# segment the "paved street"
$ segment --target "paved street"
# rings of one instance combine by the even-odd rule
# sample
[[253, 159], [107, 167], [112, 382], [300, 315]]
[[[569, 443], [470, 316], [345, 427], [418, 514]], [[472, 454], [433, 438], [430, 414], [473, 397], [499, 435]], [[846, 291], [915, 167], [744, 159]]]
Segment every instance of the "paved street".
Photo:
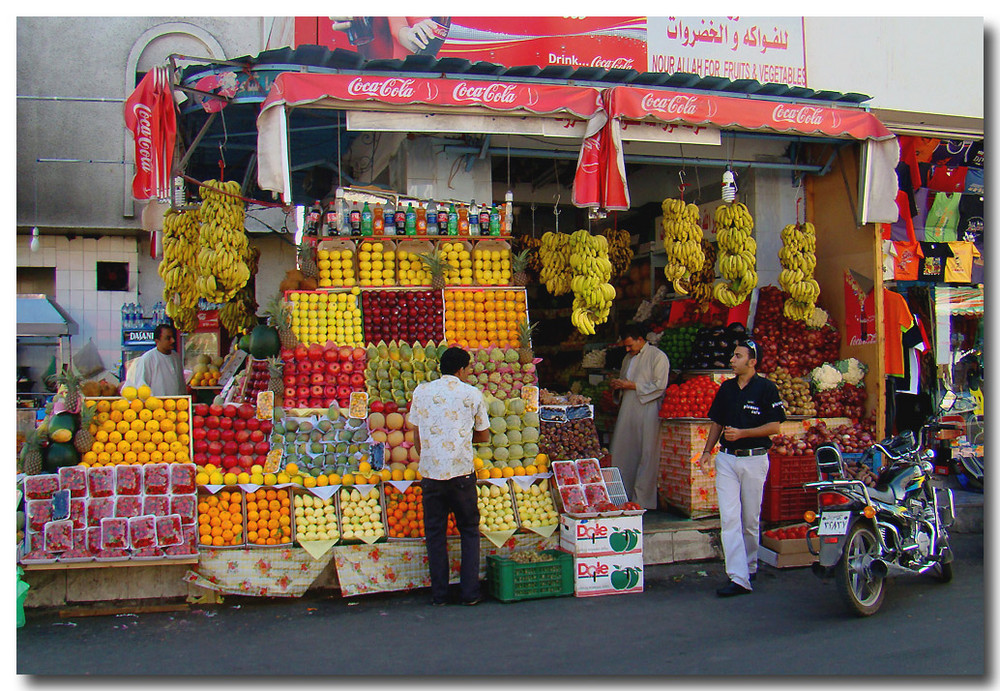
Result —
[[477, 607], [427, 607], [427, 591], [350, 598], [316, 597], [287, 601], [229, 598], [220, 606], [193, 608], [190, 612], [69, 618], [29, 611], [27, 626], [17, 632], [17, 672], [23, 674], [127, 674], [502, 675], [787, 675], [887, 675], [898, 674], [980, 675], [985, 673], [985, 616], [982, 534], [955, 535], [956, 577], [949, 586], [923, 578], [895, 579], [880, 613], [867, 620], [848, 615], [838, 599], [833, 582], [823, 583], [807, 569], [779, 570], [763, 567], [754, 595], [723, 600], [713, 593], [725, 576], [719, 562], [675, 564], [647, 568], [643, 594], [589, 598], [557, 598], [506, 604], [488, 599]]

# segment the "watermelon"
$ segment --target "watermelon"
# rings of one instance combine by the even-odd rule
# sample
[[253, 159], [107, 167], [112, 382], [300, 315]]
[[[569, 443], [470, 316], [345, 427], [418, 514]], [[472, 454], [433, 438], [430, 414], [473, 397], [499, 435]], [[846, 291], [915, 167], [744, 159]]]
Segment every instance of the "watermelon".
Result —
[[248, 352], [256, 359], [262, 360], [267, 358], [276, 356], [280, 353], [281, 347], [280, 339], [277, 331], [274, 327], [266, 325], [258, 325], [250, 332], [248, 345], [249, 347]]
[[76, 416], [71, 413], [67, 412], [61, 412], [50, 417], [48, 428], [48, 434], [50, 439], [54, 442], [70, 442], [77, 428]]
[[60, 442], [53, 442], [48, 445], [45, 455], [43, 466], [43, 470], [48, 473], [57, 473], [59, 468], [75, 465], [79, 463], [79, 454], [72, 443]]

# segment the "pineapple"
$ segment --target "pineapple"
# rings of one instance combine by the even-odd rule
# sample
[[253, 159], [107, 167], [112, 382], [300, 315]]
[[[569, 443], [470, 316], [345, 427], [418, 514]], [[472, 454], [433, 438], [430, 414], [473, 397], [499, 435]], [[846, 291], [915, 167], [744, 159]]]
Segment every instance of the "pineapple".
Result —
[[283, 361], [278, 356], [267, 357], [269, 378], [268, 383], [268, 390], [272, 391], [276, 398], [282, 394], [284, 388], [283, 377]]
[[518, 350], [518, 360], [521, 365], [532, 363], [534, 357], [531, 345], [531, 336], [538, 324], [529, 324], [527, 320], [522, 320], [518, 325], [518, 334], [520, 344]]
[[83, 454], [91, 450], [95, 440], [94, 436], [90, 429], [93, 418], [96, 413], [96, 405], [84, 405], [81, 410], [80, 415], [80, 425], [73, 438], [73, 442], [74, 446], [79, 453]]
[[443, 258], [438, 248], [436, 246], [432, 252], [424, 253], [418, 255], [425, 267], [432, 276], [431, 287], [436, 290], [444, 289], [446, 285], [445, 274], [453, 268], [449, 262]]
[[291, 322], [291, 315], [288, 305], [284, 300], [280, 292], [271, 300], [265, 313], [268, 317], [270, 324], [276, 328], [278, 332], [282, 347], [286, 349], [292, 349], [298, 345], [298, 340], [292, 329]]
[[309, 278], [319, 279], [319, 271], [316, 262], [313, 248], [306, 237], [303, 237], [297, 249], [299, 268], [303, 275]]
[[44, 435], [36, 428], [29, 433], [21, 451], [21, 459], [23, 470], [26, 475], [35, 475], [41, 472], [43, 463], [43, 459], [41, 441]]
[[512, 279], [513, 285], [520, 286], [527, 286], [529, 279], [527, 271], [530, 249], [525, 249], [513, 256], [512, 261], [513, 278]]
[[57, 378], [58, 383], [62, 391], [62, 397], [65, 408], [69, 412], [75, 413], [79, 411], [81, 399], [81, 378], [72, 365], [69, 365]]

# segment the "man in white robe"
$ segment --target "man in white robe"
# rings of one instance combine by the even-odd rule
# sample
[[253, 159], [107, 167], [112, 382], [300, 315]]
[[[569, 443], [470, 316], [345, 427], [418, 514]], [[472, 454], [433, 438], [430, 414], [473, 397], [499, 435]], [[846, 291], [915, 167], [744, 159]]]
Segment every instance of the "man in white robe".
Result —
[[149, 386], [153, 396], [168, 397], [186, 395], [187, 389], [183, 375], [183, 369], [179, 354], [176, 350], [176, 332], [173, 326], [166, 324], [159, 324], [154, 331], [155, 347], [130, 363], [122, 388], [129, 386], [137, 388], [143, 385]]
[[619, 469], [629, 499], [648, 509], [657, 509], [657, 473], [659, 461], [659, 412], [664, 391], [668, 384], [670, 365], [668, 356], [657, 348], [647, 343], [644, 330], [634, 324], [625, 328], [623, 344], [628, 352], [622, 364], [620, 377], [610, 382], [616, 398], [620, 397], [620, 406], [611, 445], [612, 464]]

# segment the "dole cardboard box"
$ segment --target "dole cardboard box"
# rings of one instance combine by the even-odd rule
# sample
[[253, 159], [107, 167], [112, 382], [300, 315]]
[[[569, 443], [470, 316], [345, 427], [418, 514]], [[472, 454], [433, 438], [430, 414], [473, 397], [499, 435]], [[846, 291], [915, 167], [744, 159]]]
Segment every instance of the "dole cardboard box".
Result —
[[591, 555], [578, 555], [574, 557], [574, 592], [577, 597], [583, 597], [630, 593], [643, 592], [644, 570], [642, 551], [634, 551], [623, 554]]
[[560, 518], [560, 548], [574, 555], [593, 555], [639, 553], [641, 562], [642, 544], [642, 515], [578, 519], [562, 514]]

